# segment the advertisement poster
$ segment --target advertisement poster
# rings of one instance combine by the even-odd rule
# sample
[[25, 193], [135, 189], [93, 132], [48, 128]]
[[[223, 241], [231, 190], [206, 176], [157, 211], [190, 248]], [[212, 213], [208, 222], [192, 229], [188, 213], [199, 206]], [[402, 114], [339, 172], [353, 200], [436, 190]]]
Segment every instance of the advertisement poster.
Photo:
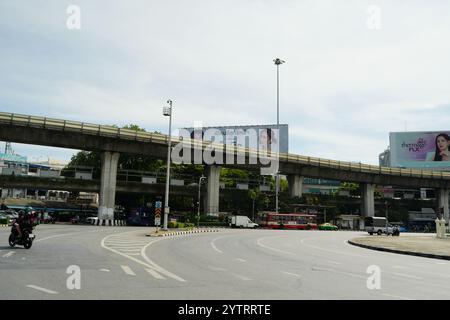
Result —
[[449, 149], [450, 145], [450, 131], [441, 131], [437, 132], [398, 132], [390, 133], [391, 166], [396, 167], [425, 169], [442, 170], [450, 170], [450, 153]]

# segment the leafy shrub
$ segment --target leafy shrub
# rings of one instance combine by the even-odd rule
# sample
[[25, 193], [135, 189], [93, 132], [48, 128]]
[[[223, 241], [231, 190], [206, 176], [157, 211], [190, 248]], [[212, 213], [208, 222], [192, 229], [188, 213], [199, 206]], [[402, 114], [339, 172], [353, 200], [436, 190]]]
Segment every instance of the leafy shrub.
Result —
[[167, 225], [168, 228], [177, 228], [178, 223], [173, 221], [169, 221]]

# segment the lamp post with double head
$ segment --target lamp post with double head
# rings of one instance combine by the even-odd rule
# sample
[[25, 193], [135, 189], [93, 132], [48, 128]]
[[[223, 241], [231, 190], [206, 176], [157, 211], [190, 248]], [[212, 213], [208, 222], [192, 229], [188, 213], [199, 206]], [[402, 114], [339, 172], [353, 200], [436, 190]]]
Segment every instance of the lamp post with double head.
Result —
[[167, 230], [169, 209], [169, 196], [170, 174], [171, 152], [171, 135], [172, 113], [172, 100], [168, 99], [167, 102], [169, 106], [163, 108], [163, 115], [169, 117], [169, 121], [168, 144], [168, 149], [167, 162], [166, 177], [165, 196], [164, 215], [164, 219], [163, 230]]
[[[284, 63], [285, 63], [285, 61], [278, 58], [277, 58], [273, 60], [277, 68], [277, 131], [278, 137], [280, 136], [279, 131], [279, 66]], [[276, 212], [277, 214], [279, 211], [279, 184], [279, 174], [277, 170], [276, 175], [276, 202], [275, 206]], [[279, 143], [279, 139], [278, 138], [277, 143]]]

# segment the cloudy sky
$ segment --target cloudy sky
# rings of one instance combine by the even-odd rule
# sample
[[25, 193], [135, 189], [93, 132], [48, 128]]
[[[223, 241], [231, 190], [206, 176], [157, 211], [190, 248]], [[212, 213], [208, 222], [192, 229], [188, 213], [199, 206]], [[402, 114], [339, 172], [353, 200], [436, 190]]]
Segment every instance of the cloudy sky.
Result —
[[[150, 1], [74, 0], [36, 1], [0, 0], [0, 111], [44, 116], [104, 124], [136, 124], [149, 130], [167, 131], [167, 119], [162, 116], [162, 107], [169, 97], [174, 103], [174, 128], [189, 127], [200, 121], [206, 126], [262, 124], [276, 123], [276, 69], [272, 60], [278, 56], [287, 62], [280, 67], [280, 122], [289, 124], [289, 148], [291, 152], [318, 157], [378, 164], [378, 154], [389, 145], [389, 131], [448, 131], [450, 116], [450, 2], [434, 0], [371, 0], [297, 0], [293, 1], [233, 0]], [[47, 157], [68, 160], [73, 152], [69, 150], [13, 144], [15, 151], [30, 158]], [[66, 10], [71, 5], [79, 6], [81, 15], [81, 29], [67, 29], [67, 20], [72, 17]]]

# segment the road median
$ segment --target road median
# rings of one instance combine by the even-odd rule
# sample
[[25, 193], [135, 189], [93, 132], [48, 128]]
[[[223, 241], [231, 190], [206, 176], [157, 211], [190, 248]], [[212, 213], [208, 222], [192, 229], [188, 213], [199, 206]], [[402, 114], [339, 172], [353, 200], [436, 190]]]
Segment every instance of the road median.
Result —
[[212, 232], [217, 232], [220, 230], [218, 229], [205, 228], [201, 228], [199, 229], [190, 229], [166, 230], [168, 231], [161, 230], [157, 232], [156, 231], [151, 233], [146, 234], [147, 237], [162, 237], [175, 236], [189, 234], [201, 233]]
[[368, 249], [393, 253], [439, 259], [450, 260], [450, 238], [443, 239], [439, 239], [433, 234], [429, 235], [429, 236], [403, 235], [399, 237], [385, 236], [370, 236], [355, 238], [347, 241], [349, 244]]

